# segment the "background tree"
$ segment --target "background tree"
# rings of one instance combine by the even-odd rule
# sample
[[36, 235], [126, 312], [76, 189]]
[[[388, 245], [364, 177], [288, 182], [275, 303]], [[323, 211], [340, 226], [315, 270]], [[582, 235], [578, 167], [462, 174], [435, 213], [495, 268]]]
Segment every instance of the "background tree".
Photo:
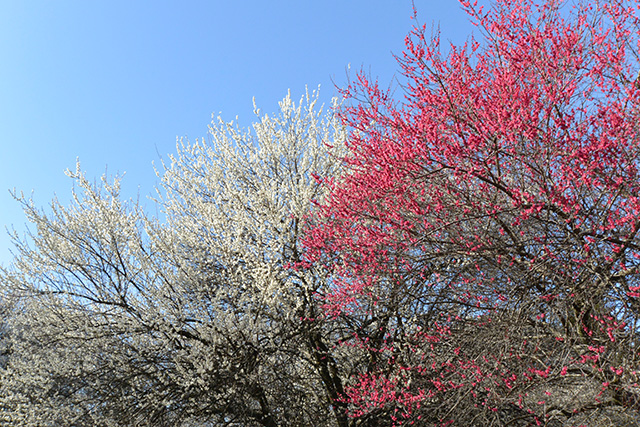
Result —
[[[317, 97], [309, 94], [296, 106], [288, 96], [281, 103], [279, 116], [261, 116], [250, 133], [220, 120], [212, 124], [208, 141], [180, 141], [177, 152], [164, 167], [158, 201], [167, 221], [149, 218], [138, 203], [121, 200], [119, 178], [93, 185], [80, 170], [68, 173], [78, 187], [70, 208], [54, 200], [48, 212], [37, 209], [30, 200], [17, 196], [35, 229], [26, 239], [15, 238], [17, 255], [11, 267], [0, 273], [4, 298], [14, 302], [10, 318], [11, 352], [0, 370], [0, 414], [13, 425], [121, 426], [125, 425], [182, 426], [200, 425], [259, 426], [346, 425], [348, 419], [337, 398], [343, 394], [342, 382], [347, 376], [337, 366], [337, 358], [349, 351], [335, 346], [339, 331], [334, 321], [324, 321], [315, 293], [327, 287], [326, 268], [288, 269], [301, 261], [300, 241], [313, 200], [323, 198], [323, 186], [313, 177], [336, 175], [345, 132], [336, 119], [316, 108]], [[332, 347], [339, 353], [329, 357]]]
[[640, 175], [638, 20], [635, 5], [622, 2], [562, 3], [497, 0], [488, 11], [468, 2], [461, 2], [482, 35], [462, 46], [451, 46], [443, 52], [438, 34], [428, 37], [424, 26], [414, 29], [399, 60], [404, 76], [405, 98], [400, 102], [362, 74], [344, 92], [355, 102], [341, 113], [350, 130], [346, 173], [335, 184], [321, 214], [322, 222], [307, 237], [311, 261], [332, 267], [338, 276], [325, 298], [326, 308], [336, 316], [346, 313], [372, 318], [382, 334], [377, 343], [369, 333], [355, 337], [348, 343], [370, 352], [374, 366], [352, 379], [345, 398], [354, 417], [392, 424], [459, 425], [638, 425], [638, 326], [640, 278]]

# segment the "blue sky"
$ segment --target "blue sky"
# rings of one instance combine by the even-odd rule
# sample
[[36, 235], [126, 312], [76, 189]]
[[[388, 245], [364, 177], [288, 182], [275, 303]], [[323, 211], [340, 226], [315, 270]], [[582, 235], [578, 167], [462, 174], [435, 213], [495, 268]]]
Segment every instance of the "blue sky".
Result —
[[[321, 85], [321, 100], [326, 103], [348, 81], [346, 70], [350, 63], [353, 70], [364, 69], [386, 86], [399, 69], [392, 55], [402, 53], [405, 37], [413, 24], [410, 0], [233, 1], [56, 1], [0, 1], [0, 169], [0, 264], [10, 263], [10, 241], [4, 229], [14, 227], [21, 235], [28, 227], [20, 205], [8, 194], [10, 189], [32, 193], [35, 205], [46, 206], [54, 196], [67, 205], [72, 183], [63, 173], [66, 168], [74, 169], [77, 157], [88, 177], [125, 172], [123, 195], [143, 199], [153, 192], [156, 178], [152, 165], [175, 150], [176, 137], [200, 138], [206, 135], [212, 112], [247, 127], [253, 120], [252, 97], [264, 113], [277, 112], [277, 104], [290, 89], [296, 100], [304, 93], [305, 86], [314, 89]], [[455, 0], [415, 0], [420, 22], [440, 25], [443, 39], [462, 44], [473, 29]]]

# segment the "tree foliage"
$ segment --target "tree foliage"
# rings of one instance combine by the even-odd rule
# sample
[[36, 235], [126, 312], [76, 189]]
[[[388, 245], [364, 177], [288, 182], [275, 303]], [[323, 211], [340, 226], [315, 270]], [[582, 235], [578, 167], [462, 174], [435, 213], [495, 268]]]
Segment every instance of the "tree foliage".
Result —
[[219, 120], [211, 125], [208, 141], [180, 141], [176, 153], [159, 173], [161, 180], [157, 201], [167, 221], [149, 218], [139, 204], [121, 200], [119, 178], [92, 184], [79, 169], [68, 173], [77, 187], [70, 208], [54, 201], [48, 211], [38, 210], [30, 200], [18, 196], [34, 229], [27, 239], [16, 239], [17, 258], [0, 278], [7, 300], [14, 301], [10, 318], [10, 354], [1, 374], [0, 408], [3, 417], [15, 425], [137, 425], [264, 425], [333, 425], [347, 417], [330, 404], [339, 380], [337, 372], [320, 354], [331, 340], [329, 325], [300, 320], [320, 318], [319, 305], [312, 295], [327, 285], [322, 267], [296, 271], [287, 267], [301, 261], [300, 237], [313, 200], [323, 198], [323, 189], [313, 175], [332, 176], [337, 172], [344, 130], [336, 120], [316, 107], [317, 97], [310, 94], [296, 106], [288, 96], [281, 103], [279, 116], [259, 115], [251, 133]]
[[619, 2], [566, 3], [498, 0], [488, 11], [466, 1], [461, 2], [481, 33], [482, 39], [471, 38], [465, 45], [442, 48], [438, 33], [429, 38], [424, 26], [415, 28], [399, 61], [405, 80], [402, 102], [362, 74], [345, 91], [346, 96], [357, 101], [341, 112], [349, 131], [346, 173], [335, 186], [321, 214], [322, 223], [306, 237], [314, 263], [331, 266], [338, 276], [324, 302], [331, 313], [366, 313], [383, 321], [384, 341], [372, 346], [369, 335], [358, 337], [358, 345], [376, 354], [378, 365], [350, 385], [345, 396], [353, 417], [375, 417], [382, 411], [393, 413], [389, 422], [432, 425], [606, 425], [638, 424], [638, 321], [640, 289], [640, 175], [640, 85], [638, 81], [639, 30], [636, 5]]
[[260, 115], [252, 133], [220, 120], [213, 122], [208, 141], [182, 141], [158, 173], [161, 181], [156, 201], [163, 219], [151, 217], [138, 203], [121, 199], [119, 177], [92, 184], [79, 169], [68, 173], [78, 187], [69, 208], [54, 200], [49, 209], [40, 211], [29, 198], [17, 196], [34, 228], [24, 240], [15, 235], [16, 256], [12, 266], [0, 272], [3, 300], [0, 330], [0, 423], [29, 426], [384, 426], [529, 426], [640, 425], [639, 345], [640, 279], [640, 79], [638, 6], [620, 1], [570, 3], [496, 0], [488, 10], [466, 1], [460, 2], [480, 32], [463, 46], [445, 46], [422, 25], [413, 29], [399, 62], [404, 78], [401, 101], [362, 74], [343, 91], [348, 101], [327, 114], [316, 108], [317, 97], [309, 95], [297, 105], [285, 97], [279, 116]]

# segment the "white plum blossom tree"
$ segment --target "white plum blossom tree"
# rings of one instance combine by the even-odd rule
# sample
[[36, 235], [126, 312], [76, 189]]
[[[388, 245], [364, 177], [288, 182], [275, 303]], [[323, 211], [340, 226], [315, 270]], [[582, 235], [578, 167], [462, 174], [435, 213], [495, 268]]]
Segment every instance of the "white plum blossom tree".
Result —
[[161, 180], [156, 200], [166, 219], [151, 218], [138, 203], [120, 198], [120, 178], [103, 178], [100, 184], [91, 183], [79, 169], [67, 173], [77, 185], [69, 208], [54, 200], [48, 210], [38, 209], [31, 200], [16, 194], [34, 228], [24, 240], [15, 235], [16, 257], [11, 266], [0, 271], [0, 285], [7, 310], [0, 371], [0, 423], [29, 426], [67, 425], [72, 426], [208, 426], [347, 425], [347, 418], [337, 401], [347, 374], [338, 368], [339, 353], [330, 354], [339, 331], [338, 320], [325, 319], [315, 294], [328, 286], [326, 272], [319, 268], [296, 269], [302, 258], [300, 241], [315, 200], [322, 200], [325, 187], [315, 178], [337, 175], [346, 131], [332, 115], [317, 107], [317, 94], [308, 94], [298, 105], [288, 95], [281, 103], [279, 116], [259, 115], [252, 132], [217, 119], [210, 127], [209, 140], [179, 141], [176, 152], [158, 171]]

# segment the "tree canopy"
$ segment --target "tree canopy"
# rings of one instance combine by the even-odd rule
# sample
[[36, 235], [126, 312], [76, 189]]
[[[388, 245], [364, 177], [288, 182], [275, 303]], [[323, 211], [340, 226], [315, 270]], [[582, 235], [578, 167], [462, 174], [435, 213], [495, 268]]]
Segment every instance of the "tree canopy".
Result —
[[446, 45], [418, 24], [407, 38], [405, 51], [400, 56], [402, 99], [361, 73], [342, 92], [345, 98], [323, 113], [313, 93], [297, 104], [285, 97], [276, 116], [260, 114], [251, 133], [218, 119], [212, 124], [208, 140], [178, 142], [176, 151], [158, 172], [161, 181], [155, 201], [166, 219], [152, 218], [137, 203], [121, 200], [118, 178], [91, 183], [79, 169], [68, 173], [78, 187], [68, 208], [55, 201], [45, 211], [16, 194], [34, 228], [26, 239], [15, 238], [17, 256], [12, 266], [0, 272], [3, 300], [0, 345], [0, 417], [11, 425], [290, 426], [601, 426], [640, 425], [639, 347], [640, 297], [640, 30], [637, 4], [620, 1], [570, 3], [497, 0], [486, 9], [466, 1], [460, 2], [480, 32], [463, 46]]
[[639, 46], [637, 7], [621, 2], [562, 3], [497, 0], [488, 11], [468, 2], [461, 2], [483, 37], [443, 50], [438, 33], [428, 37], [424, 26], [415, 28], [399, 61], [404, 77], [404, 99], [400, 101], [362, 74], [344, 92], [347, 98], [360, 100], [340, 111], [349, 130], [346, 172], [334, 187], [321, 213], [322, 225], [309, 232], [306, 241], [315, 262], [331, 266], [338, 276], [324, 306], [334, 313], [360, 311], [373, 304], [382, 317], [391, 303], [403, 305], [397, 317], [385, 323], [386, 347], [379, 347], [380, 370], [367, 372], [346, 392], [354, 415], [361, 416], [392, 407], [399, 423], [419, 422], [428, 425], [494, 425], [508, 421], [510, 407], [525, 425], [602, 425], [609, 416], [614, 426], [629, 422], [624, 412], [637, 424], [638, 326], [640, 277], [639, 116], [638, 50]]
[[[336, 373], [317, 353], [326, 347], [332, 330], [300, 320], [319, 316], [319, 307], [312, 294], [327, 286], [323, 269], [292, 270], [287, 267], [300, 261], [300, 239], [312, 201], [323, 197], [323, 188], [312, 175], [333, 176], [339, 167], [339, 149], [344, 139], [344, 129], [331, 114], [317, 108], [317, 94], [309, 94], [297, 105], [288, 97], [282, 101], [280, 114], [272, 117], [256, 112], [258, 119], [251, 133], [219, 120], [212, 123], [208, 141], [179, 141], [176, 152], [159, 172], [162, 181], [156, 201], [166, 217], [165, 223], [149, 217], [137, 203], [120, 199], [118, 179], [105, 178], [93, 185], [80, 170], [68, 173], [77, 187], [72, 206], [65, 207], [55, 200], [47, 211], [37, 209], [27, 198], [17, 196], [35, 229], [24, 241], [16, 238], [17, 258], [0, 278], [7, 300], [14, 302], [8, 317], [8, 365], [2, 371], [0, 413], [14, 425], [331, 425], [337, 421], [329, 403], [337, 394], [332, 385]], [[331, 155], [328, 141], [337, 147]]]

